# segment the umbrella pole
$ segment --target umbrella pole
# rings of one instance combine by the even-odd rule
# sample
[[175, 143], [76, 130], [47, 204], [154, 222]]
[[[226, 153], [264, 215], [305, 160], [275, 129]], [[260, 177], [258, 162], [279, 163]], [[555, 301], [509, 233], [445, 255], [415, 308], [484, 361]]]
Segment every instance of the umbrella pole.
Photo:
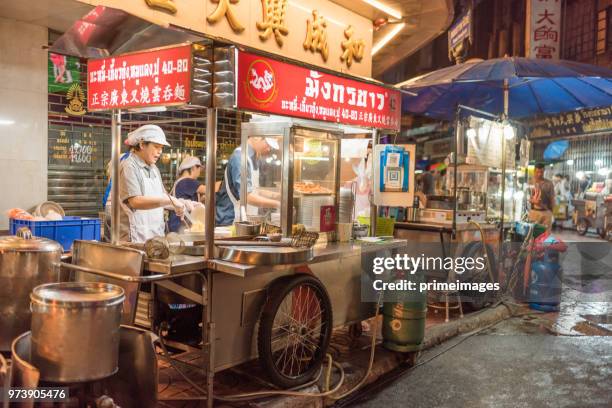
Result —
[[[506, 178], [506, 168], [507, 164], [506, 159], [507, 154], [506, 153], [507, 146], [506, 145], [506, 138], [504, 133], [502, 130], [502, 169], [501, 192], [501, 201], [500, 210], [501, 216], [499, 255], [498, 259], [502, 262], [503, 251], [502, 249], [504, 240], [505, 222], [505, 200]], [[508, 121], [509, 107], [509, 83], [507, 78], [505, 78], [503, 86], [503, 122]]]

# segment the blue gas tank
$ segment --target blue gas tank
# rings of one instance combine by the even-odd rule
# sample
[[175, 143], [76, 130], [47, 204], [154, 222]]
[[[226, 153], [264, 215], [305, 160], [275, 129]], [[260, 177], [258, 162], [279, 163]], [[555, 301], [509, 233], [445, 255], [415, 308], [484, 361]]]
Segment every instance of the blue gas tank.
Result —
[[549, 312], [559, 311], [559, 307], [562, 290], [562, 269], [556, 259], [552, 260], [547, 255], [544, 259], [532, 262], [531, 267], [531, 280], [529, 290], [529, 306], [531, 309]]

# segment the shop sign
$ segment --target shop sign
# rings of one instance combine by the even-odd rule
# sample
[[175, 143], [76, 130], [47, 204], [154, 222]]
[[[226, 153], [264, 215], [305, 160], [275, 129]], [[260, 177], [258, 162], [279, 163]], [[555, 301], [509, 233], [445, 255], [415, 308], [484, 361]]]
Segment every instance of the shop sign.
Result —
[[527, 58], [555, 59], [559, 59], [561, 31], [560, 32], [562, 14], [561, 11], [561, 0], [527, 0], [527, 28], [526, 32], [527, 36]]
[[399, 91], [376, 85], [345, 78], [278, 61], [246, 52], [239, 52], [238, 59], [237, 104], [239, 109], [258, 111], [282, 115], [383, 129], [400, 130], [401, 98]]
[[191, 45], [183, 45], [178, 47], [167, 48], [107, 58], [88, 61], [88, 107], [90, 111], [143, 107], [178, 105], [188, 103], [190, 98], [191, 84]]
[[132, 0], [78, 0], [84, 3], [115, 8], [159, 25], [169, 25], [184, 28], [231, 42], [329, 69], [367, 77], [371, 76], [373, 29], [371, 20], [330, 0]]
[[448, 47], [450, 51], [460, 44], [466, 39], [469, 39], [471, 43], [472, 33], [472, 13], [471, 8], [461, 16], [451, 27], [448, 32]]
[[540, 116], [525, 122], [525, 125], [529, 128], [528, 137], [532, 139], [550, 137], [561, 137], [612, 131], [612, 105], [605, 107], [580, 110], [572, 112], [555, 115]]

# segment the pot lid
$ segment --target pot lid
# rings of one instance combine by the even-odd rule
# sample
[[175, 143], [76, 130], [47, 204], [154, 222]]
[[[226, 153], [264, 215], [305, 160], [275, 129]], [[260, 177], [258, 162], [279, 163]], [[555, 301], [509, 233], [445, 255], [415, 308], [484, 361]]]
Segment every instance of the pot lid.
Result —
[[60, 282], [40, 285], [34, 288], [30, 296], [32, 301], [59, 306], [89, 307], [96, 306], [110, 306], [122, 303], [125, 297], [123, 289], [116, 285], [98, 282]]
[[63, 252], [63, 247], [57, 242], [46, 238], [33, 236], [28, 228], [25, 227], [18, 230], [15, 236], [0, 236], [0, 252]]

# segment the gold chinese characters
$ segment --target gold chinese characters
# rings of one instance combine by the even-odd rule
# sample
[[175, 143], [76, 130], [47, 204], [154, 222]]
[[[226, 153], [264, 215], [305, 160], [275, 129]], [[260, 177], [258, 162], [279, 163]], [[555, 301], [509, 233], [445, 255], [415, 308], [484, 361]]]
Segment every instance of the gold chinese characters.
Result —
[[177, 8], [173, 1], [174, 0], [145, 0], [146, 3], [150, 8], [159, 9], [166, 11], [172, 14], [174, 14], [177, 12]]
[[285, 24], [285, 18], [288, 0], [261, 0], [262, 6], [263, 22], [256, 22], [256, 26], [259, 31], [264, 31], [258, 35], [262, 41], [266, 41], [273, 34], [278, 45], [282, 47], [283, 43], [282, 36], [286, 36], [289, 32], [289, 31]]
[[238, 20], [230, 4], [230, 3], [235, 4], [241, 0], [210, 0], [214, 3], [218, 3], [217, 7], [213, 13], [207, 17], [207, 21], [212, 24], [214, 24], [218, 22], [225, 17], [226, 17], [229, 24], [233, 31], [237, 33], [241, 33], [245, 28]]
[[353, 39], [354, 29], [350, 24], [344, 32], [346, 40], [341, 42], [341, 46], [343, 50], [343, 55], [339, 58], [350, 68], [354, 59], [355, 61], [360, 62], [364, 55], [365, 45], [365, 41], [362, 39], [357, 40]]
[[327, 61], [329, 53], [329, 49], [327, 41], [327, 35], [326, 31], [327, 23], [324, 17], [319, 15], [318, 10], [313, 10], [312, 13], [313, 17], [312, 22], [309, 18], [307, 21], [307, 29], [306, 38], [303, 44], [304, 49], [313, 52], [319, 52], [323, 58], [324, 61]]

